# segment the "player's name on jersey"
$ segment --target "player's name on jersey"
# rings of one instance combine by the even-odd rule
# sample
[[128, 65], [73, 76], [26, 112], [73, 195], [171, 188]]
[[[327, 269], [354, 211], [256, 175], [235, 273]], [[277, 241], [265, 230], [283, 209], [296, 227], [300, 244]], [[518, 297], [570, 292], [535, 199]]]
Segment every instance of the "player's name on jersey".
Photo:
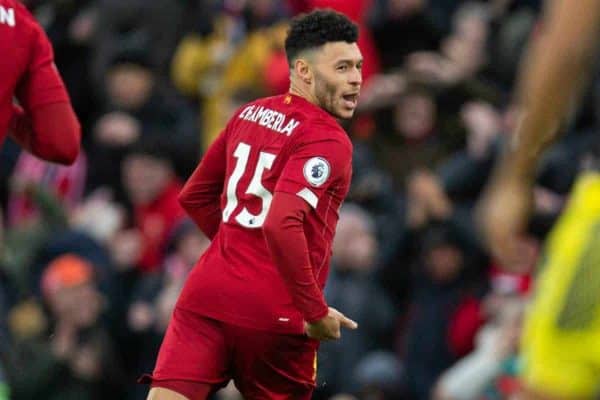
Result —
[[279, 133], [289, 136], [293, 133], [294, 129], [298, 127], [299, 122], [292, 118], [289, 118], [284, 114], [262, 106], [250, 105], [243, 109], [238, 118], [248, 121], [253, 122]]
[[15, 25], [15, 13], [13, 8], [6, 8], [2, 6], [0, 6], [0, 24], [4, 24], [14, 28]]

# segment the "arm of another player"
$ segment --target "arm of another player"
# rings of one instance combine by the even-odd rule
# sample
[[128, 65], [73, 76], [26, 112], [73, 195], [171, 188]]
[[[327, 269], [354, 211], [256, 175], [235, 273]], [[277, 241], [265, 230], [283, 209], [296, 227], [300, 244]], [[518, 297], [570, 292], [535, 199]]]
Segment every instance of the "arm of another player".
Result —
[[33, 40], [31, 60], [28, 69], [17, 86], [16, 96], [23, 108], [14, 106], [9, 135], [22, 147], [36, 156], [45, 160], [65, 164], [70, 164], [74, 162], [79, 152], [81, 136], [81, 130], [79, 122], [72, 107], [64, 84], [54, 64], [54, 58], [51, 44], [42, 29], [36, 23], [35, 36]]
[[221, 133], [215, 141], [209, 148], [203, 157], [199, 165], [190, 177], [179, 195], [179, 202], [182, 207], [195, 222], [200, 229], [206, 236], [212, 240], [218, 231], [222, 218], [220, 204], [220, 197], [222, 193], [224, 185], [226, 169], [226, 131]]
[[9, 135], [24, 149], [44, 160], [69, 165], [75, 161], [79, 152], [80, 126], [70, 103], [62, 102], [43, 105], [32, 109], [27, 113], [19, 106], [13, 104], [13, 116], [9, 128]]
[[518, 88], [519, 103], [523, 116], [518, 125], [498, 164], [478, 210], [480, 220], [488, 245], [495, 256], [504, 264], [510, 264], [515, 254], [517, 237], [525, 228], [529, 211], [532, 189], [538, 160], [545, 149], [556, 139], [560, 126], [574, 105], [587, 76], [598, 40], [598, 28], [600, 24], [600, 0], [580, 0], [575, 8], [569, 0], [555, 0], [548, 3], [540, 35], [533, 43], [526, 57]]

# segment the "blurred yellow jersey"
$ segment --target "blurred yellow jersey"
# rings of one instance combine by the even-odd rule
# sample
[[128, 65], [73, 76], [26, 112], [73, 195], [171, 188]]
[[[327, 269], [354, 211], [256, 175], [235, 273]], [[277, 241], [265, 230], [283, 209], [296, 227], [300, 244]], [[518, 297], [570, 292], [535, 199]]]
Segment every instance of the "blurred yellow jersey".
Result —
[[586, 172], [579, 177], [566, 208], [548, 238], [535, 289], [535, 296], [527, 315], [522, 345], [524, 366], [523, 377], [525, 383], [532, 388], [569, 399], [594, 398], [598, 395], [600, 387], [600, 173]]

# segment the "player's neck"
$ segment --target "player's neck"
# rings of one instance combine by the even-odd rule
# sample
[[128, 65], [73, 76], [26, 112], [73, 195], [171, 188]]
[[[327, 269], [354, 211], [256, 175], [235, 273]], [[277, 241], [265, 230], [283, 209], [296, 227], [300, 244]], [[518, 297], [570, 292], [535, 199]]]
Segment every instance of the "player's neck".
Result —
[[292, 82], [290, 85], [289, 93], [303, 98], [311, 103], [316, 105], [319, 106], [319, 104], [315, 96], [311, 93], [309, 88], [307, 87], [302, 87]]

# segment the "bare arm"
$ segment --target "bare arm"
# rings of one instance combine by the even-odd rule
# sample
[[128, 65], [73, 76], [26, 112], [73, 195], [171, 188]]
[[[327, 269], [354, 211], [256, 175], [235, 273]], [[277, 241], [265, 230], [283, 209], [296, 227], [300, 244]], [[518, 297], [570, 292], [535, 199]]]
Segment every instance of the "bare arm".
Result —
[[597, 47], [600, 22], [600, 0], [578, 0], [576, 5], [570, 0], [553, 0], [548, 3], [540, 37], [535, 40], [527, 56], [520, 78], [518, 89], [519, 100], [524, 114], [499, 167], [498, 173], [523, 178], [531, 179], [541, 153], [557, 136], [559, 126], [574, 106], [581, 88], [586, 81], [592, 58]]
[[523, 116], [503, 154], [478, 208], [478, 218], [490, 251], [503, 267], [510, 269], [518, 265], [520, 236], [525, 232], [531, 205], [532, 192], [537, 163], [542, 153], [558, 136], [560, 126], [575, 104], [583, 84], [587, 81], [588, 70], [598, 41], [597, 34], [600, 23], [600, 0], [579, 0], [576, 5], [570, 0], [552, 0], [548, 4], [541, 34], [535, 41], [526, 57], [518, 87], [519, 103]]

